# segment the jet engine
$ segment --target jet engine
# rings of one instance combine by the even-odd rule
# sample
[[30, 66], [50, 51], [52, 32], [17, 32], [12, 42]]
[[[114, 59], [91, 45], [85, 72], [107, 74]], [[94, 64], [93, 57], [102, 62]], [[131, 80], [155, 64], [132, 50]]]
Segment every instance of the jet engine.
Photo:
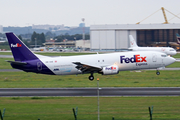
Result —
[[113, 65], [104, 67], [103, 66], [102, 75], [106, 75], [117, 74], [119, 73], [119, 70], [117, 65]]

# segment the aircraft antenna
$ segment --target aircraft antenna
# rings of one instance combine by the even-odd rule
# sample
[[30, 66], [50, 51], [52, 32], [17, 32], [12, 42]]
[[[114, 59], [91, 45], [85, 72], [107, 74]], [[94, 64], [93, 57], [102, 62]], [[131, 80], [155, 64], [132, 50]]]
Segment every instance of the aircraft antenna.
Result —
[[83, 34], [82, 35], [84, 47], [85, 47], [85, 21], [84, 23], [85, 19], [86, 18], [82, 18], [83, 26], [82, 25], [83, 30]]
[[82, 19], [83, 24], [84, 22], [83, 27], [83, 34], [82, 37], [84, 41], [85, 39], [85, 22], [84, 24], [85, 19], [83, 17]]

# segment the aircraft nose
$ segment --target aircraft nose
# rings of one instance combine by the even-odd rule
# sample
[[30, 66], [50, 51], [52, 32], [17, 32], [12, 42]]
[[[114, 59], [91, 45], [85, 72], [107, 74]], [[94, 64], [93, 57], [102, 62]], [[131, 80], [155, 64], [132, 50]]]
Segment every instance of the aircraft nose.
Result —
[[173, 55], [176, 55], [177, 53], [177, 51], [175, 50]]
[[177, 50], [176, 52], [175, 48], [173, 52], [172, 50], [170, 55], [172, 56], [177, 54]]
[[166, 62], [166, 66], [171, 64], [175, 62], [177, 60], [175, 58], [171, 57], [166, 57], [168, 58]]

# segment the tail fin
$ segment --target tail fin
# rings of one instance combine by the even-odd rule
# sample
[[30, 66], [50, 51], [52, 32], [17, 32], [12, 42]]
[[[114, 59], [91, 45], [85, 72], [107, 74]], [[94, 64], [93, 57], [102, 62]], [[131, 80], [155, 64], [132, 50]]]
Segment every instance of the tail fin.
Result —
[[38, 59], [28, 48], [17, 36], [12, 33], [6, 33], [6, 34], [9, 44], [10, 47], [15, 61], [24, 61]]
[[176, 32], [177, 42], [179, 45], [180, 43], [180, 35], [177, 33]]
[[132, 35], [129, 35], [130, 43], [130, 47], [138, 47], [135, 40], [134, 39]]

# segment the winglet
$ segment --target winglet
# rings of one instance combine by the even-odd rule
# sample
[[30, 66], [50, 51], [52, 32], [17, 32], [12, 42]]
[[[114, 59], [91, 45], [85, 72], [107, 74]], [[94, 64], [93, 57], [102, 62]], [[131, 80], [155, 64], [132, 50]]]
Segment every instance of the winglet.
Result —
[[130, 43], [130, 47], [138, 47], [135, 40], [134, 39], [132, 35], [129, 35]]
[[22, 61], [31, 60], [38, 59], [28, 48], [17, 36], [12, 33], [6, 33], [6, 34], [9, 44], [10, 47], [15, 61]]

